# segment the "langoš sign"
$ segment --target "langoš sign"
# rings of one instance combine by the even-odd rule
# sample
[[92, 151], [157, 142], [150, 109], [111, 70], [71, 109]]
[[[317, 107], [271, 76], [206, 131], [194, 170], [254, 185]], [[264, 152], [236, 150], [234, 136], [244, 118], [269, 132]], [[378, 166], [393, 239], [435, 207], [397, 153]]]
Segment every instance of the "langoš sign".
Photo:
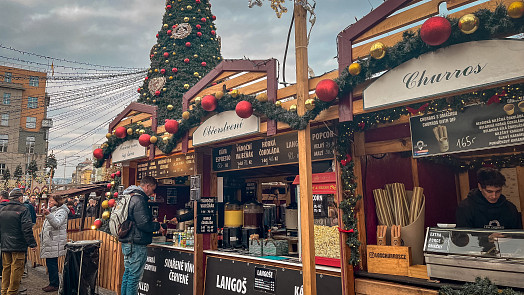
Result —
[[464, 90], [487, 86], [497, 83], [518, 80], [524, 78], [524, 60], [521, 56], [524, 51], [524, 40], [487, 40], [485, 41], [476, 41], [454, 45], [431, 52], [410, 60], [384, 74], [363, 91], [363, 97], [364, 109], [371, 109], [383, 106], [392, 105], [413, 100], [441, 95], [445, 95]]

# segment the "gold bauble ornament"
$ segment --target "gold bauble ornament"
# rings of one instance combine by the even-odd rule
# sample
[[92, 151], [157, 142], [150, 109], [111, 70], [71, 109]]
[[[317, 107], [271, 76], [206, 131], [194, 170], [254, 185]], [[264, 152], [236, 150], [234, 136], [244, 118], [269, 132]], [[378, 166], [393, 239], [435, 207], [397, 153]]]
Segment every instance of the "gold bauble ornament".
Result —
[[169, 59], [168, 61], [166, 58], [165, 63], [169, 63]]
[[189, 89], [190, 85], [188, 84], [184, 84], [184, 89]]
[[173, 78], [173, 76], [169, 76], [169, 80], [172, 80]]
[[107, 197], [109, 197], [110, 196], [110, 192], [106, 192], [105, 195]]
[[163, 46], [163, 50], [166, 50], [168, 48], [164, 47]]
[[147, 96], [147, 93], [143, 93], [142, 96], [145, 96], [143, 97]]
[[158, 69], [154, 69], [154, 71], [155, 73], [159, 71]]
[[194, 54], [193, 56], [194, 58], [198, 58], [199, 57], [198, 54]]
[[217, 99], [221, 99], [224, 95], [225, 94], [221, 91], [219, 91], [215, 93], [216, 100]]
[[307, 99], [305, 102], [305, 108], [309, 111], [313, 110], [315, 107], [315, 100], [313, 99]]
[[473, 14], [466, 14], [459, 19], [458, 26], [461, 31], [465, 34], [471, 34], [475, 32], [478, 29], [479, 25], [479, 19]]
[[115, 181], [111, 181], [110, 185], [111, 183], [111, 186], [113, 186], [115, 185]]
[[104, 211], [102, 215], [102, 218], [105, 220], [109, 219], [111, 213], [109, 212], [111, 211]]
[[108, 200], [104, 200], [101, 204], [101, 206], [103, 209], [107, 209], [109, 207], [108, 202]]
[[166, 136], [162, 138], [163, 142], [163, 143], [167, 144], [169, 140], [169, 137]]
[[163, 28], [168, 28], [168, 24], [163, 24]]
[[172, 109], [173, 111], [174, 106], [170, 104], [167, 106], [167, 110], [171, 111]]
[[172, 13], [169, 13], [169, 16], [172, 16]]
[[108, 146], [108, 144], [107, 143], [103, 143], [101, 147], [103, 148], [107, 148]]
[[106, 136], [107, 139], [111, 139], [109, 138], [113, 135], [111, 133], [107, 133]]
[[140, 133], [140, 129], [135, 129], [135, 133], [138, 134]]
[[176, 55], [176, 52], [172, 52], [172, 55]]
[[524, 15], [524, 1], [518, 1], [511, 3], [508, 7], [507, 12], [508, 16], [515, 19], [520, 18]]
[[190, 20], [189, 17], [184, 17], [184, 22], [188, 22]]
[[275, 104], [277, 107], [281, 107], [282, 104], [281, 101], [276, 101]]
[[348, 68], [349, 73], [353, 76], [356, 76], [360, 74], [361, 70], [361, 66], [360, 64], [355, 62], [356, 63], [352, 63]]
[[297, 110], [297, 106], [298, 105], [294, 104], [290, 106], [289, 111], [296, 112]]
[[148, 97], [145, 99], [148, 101], [151, 99]]
[[164, 134], [164, 136], [168, 136], [171, 134], [168, 132], [164, 132], [163, 136]]
[[167, 88], [163, 88], [162, 91], [165, 92], [167, 91]]
[[190, 113], [188, 111], [184, 111], [182, 114], [182, 118], [186, 120], [188, 120], [190, 117]]
[[370, 56], [376, 59], [381, 59], [385, 56], [386, 52], [386, 47], [383, 43], [379, 42], [377, 42], [373, 44], [370, 49]]
[[155, 103], [156, 103], [156, 99], [153, 99], [152, 102]]
[[188, 10], [192, 10], [192, 6], [190, 5], [189, 5], [185, 8]]
[[263, 102], [267, 102], [268, 98], [267, 93], [261, 93], [257, 95], [256, 98], [258, 101]]
[[221, 60], [221, 57], [217, 57], [217, 60]]
[[149, 73], [152, 73], [154, 71], [150, 70], [149, 69]]
[[194, 101], [196, 105], [197, 104], [200, 104], [201, 102], [201, 97], [196, 97]]
[[235, 89], [231, 91], [230, 94], [233, 98], [235, 98], [239, 95], [239, 91], [236, 89]]
[[158, 138], [155, 136], [151, 136], [150, 139], [150, 143], [154, 144], [155, 143], [157, 142]]
[[139, 132], [140, 136], [141, 135], [145, 133], [145, 130], [141, 129]]
[[184, 8], [181, 8], [181, 11], [184, 11]]
[[133, 133], [133, 129], [132, 128], [128, 128], [127, 130], [127, 134], [130, 135], [134, 134]]
[[199, 73], [198, 72], [194, 72], [193, 76], [194, 75], [196, 77], [200, 76], [199, 75]]

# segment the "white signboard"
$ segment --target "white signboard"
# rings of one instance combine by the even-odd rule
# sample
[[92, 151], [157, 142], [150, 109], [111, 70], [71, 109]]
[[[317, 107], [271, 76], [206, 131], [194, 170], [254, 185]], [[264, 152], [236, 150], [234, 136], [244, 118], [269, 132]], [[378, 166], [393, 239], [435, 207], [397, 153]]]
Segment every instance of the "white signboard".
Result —
[[240, 118], [235, 111], [226, 111], [215, 115], [206, 120], [197, 128], [193, 134], [193, 146], [203, 145], [204, 144], [233, 138], [259, 132], [259, 128], [260, 122], [259, 118], [253, 115], [246, 119]]
[[115, 163], [126, 161], [133, 159], [141, 158], [146, 157], [146, 148], [140, 145], [138, 140], [125, 141], [125, 142], [118, 146], [112, 154], [112, 162]]
[[364, 110], [370, 109], [438, 95], [443, 95], [464, 90], [487, 86], [491, 84], [522, 79], [524, 75], [524, 40], [491, 40], [470, 42], [454, 45], [431, 52], [410, 60], [387, 72], [367, 87], [363, 93]]

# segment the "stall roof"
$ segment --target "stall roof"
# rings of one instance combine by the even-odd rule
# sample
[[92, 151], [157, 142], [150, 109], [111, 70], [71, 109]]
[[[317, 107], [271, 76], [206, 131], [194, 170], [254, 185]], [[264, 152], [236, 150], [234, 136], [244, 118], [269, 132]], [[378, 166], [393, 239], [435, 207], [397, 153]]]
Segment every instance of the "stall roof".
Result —
[[52, 196], [70, 196], [87, 194], [87, 193], [103, 191], [107, 190], [107, 183], [99, 183], [97, 184], [91, 184], [85, 185], [75, 188], [61, 191], [57, 191], [49, 195]]

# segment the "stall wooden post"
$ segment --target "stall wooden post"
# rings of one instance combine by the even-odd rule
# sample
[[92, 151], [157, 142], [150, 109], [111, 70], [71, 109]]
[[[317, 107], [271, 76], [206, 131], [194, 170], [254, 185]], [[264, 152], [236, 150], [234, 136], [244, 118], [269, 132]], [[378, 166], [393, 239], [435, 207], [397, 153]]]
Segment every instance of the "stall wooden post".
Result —
[[524, 166], [517, 166], [516, 168], [517, 172], [518, 190], [519, 191], [520, 203], [521, 214], [522, 220], [522, 224], [524, 224]]
[[[203, 295], [204, 289], [204, 244], [203, 234], [198, 234], [195, 227], [194, 238], [194, 269], [193, 292], [194, 295]], [[201, 150], [195, 152], [195, 175], [203, 175], [204, 171], [204, 154]], [[194, 201], [194, 207], [193, 205], [194, 215], [194, 225], [197, 226], [197, 201]], [[200, 186], [202, 189], [202, 181]]]
[[[358, 238], [361, 243], [359, 251], [361, 259], [360, 268], [367, 271], [367, 246], [366, 248], [367, 242], [366, 234], [365, 215], [364, 201], [363, 198], [357, 202], [355, 210], [356, 210], [355, 214], [358, 222], [357, 227], [359, 235]], [[355, 192], [356, 195], [360, 195], [364, 197], [364, 193], [365, 189], [363, 185], [362, 165], [360, 156], [353, 157], [354, 165], [353, 172], [356, 179], [357, 185]], [[365, 138], [363, 132], [356, 132], [354, 138], [354, 143], [352, 147], [352, 155], [358, 154], [363, 151], [357, 152], [357, 149], [364, 149], [365, 143]]]
[[466, 199], [468, 194], [470, 190], [469, 179], [469, 175], [468, 171], [464, 171], [466, 172], [460, 172], [459, 175], [460, 194], [461, 200], [462, 200]]
[[[312, 195], [311, 145], [310, 128], [308, 123], [307, 128], [298, 131], [299, 167], [300, 182], [301, 238], [301, 245], [303, 272], [303, 295], [317, 295], [316, 287], [315, 251], [314, 244], [313, 212]], [[306, 12], [305, 8], [296, 2], [294, 7], [295, 29], [296, 72], [297, 86], [297, 110], [300, 117], [306, 112], [305, 105], [305, 100], [309, 97], [308, 80], [308, 61], [307, 44], [308, 46], [307, 33]]]

